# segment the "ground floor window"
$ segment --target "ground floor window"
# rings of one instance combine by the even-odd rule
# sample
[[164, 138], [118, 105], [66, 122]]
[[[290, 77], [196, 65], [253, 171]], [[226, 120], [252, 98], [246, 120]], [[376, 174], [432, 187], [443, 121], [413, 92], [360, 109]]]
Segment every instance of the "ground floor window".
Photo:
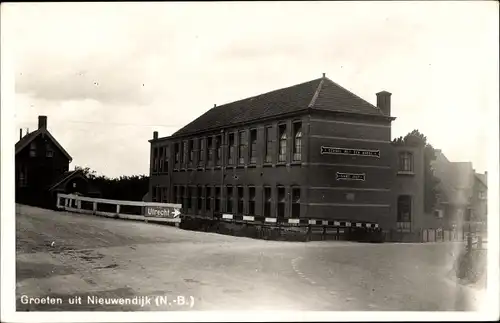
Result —
[[198, 186], [197, 189], [197, 212], [200, 213], [201, 213], [203, 205], [202, 204], [203, 199], [202, 198], [202, 187]]
[[221, 189], [220, 187], [216, 187], [215, 190], [215, 211], [217, 212], [221, 212]]
[[238, 214], [242, 214], [244, 211], [244, 194], [243, 187], [239, 187], [237, 188], [238, 202], [238, 207], [237, 212]]
[[211, 194], [211, 188], [207, 186], [205, 189], [205, 207], [206, 211], [211, 211], [211, 203], [212, 199]]
[[296, 218], [300, 217], [300, 188], [292, 188], [292, 218]]
[[409, 230], [411, 225], [411, 196], [407, 195], [402, 195], [398, 197], [397, 204], [397, 223], [398, 229], [400, 229]]
[[226, 189], [227, 194], [226, 195], [226, 212], [231, 213], [233, 212], [233, 188], [230, 186], [229, 185]]
[[248, 211], [249, 215], [255, 215], [255, 187], [249, 187], [249, 196], [248, 207]]
[[271, 187], [265, 187], [264, 190], [264, 216], [266, 217], [270, 217], [271, 215]]
[[286, 197], [285, 192], [285, 188], [281, 186], [279, 186], [278, 189], [278, 198], [277, 213], [277, 217], [282, 219], [283, 218], [285, 217], [285, 203]]

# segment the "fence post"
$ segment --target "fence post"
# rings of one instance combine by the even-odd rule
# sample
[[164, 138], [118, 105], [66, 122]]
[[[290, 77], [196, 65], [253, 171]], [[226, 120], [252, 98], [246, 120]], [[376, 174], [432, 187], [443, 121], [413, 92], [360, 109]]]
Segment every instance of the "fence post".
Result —
[[118, 203], [116, 206], [116, 215], [119, 216], [120, 210], [120, 206]]
[[77, 208], [80, 209], [81, 209], [81, 200], [76, 200], [77, 204]]
[[96, 215], [97, 209], [97, 202], [93, 202], [93, 214]]

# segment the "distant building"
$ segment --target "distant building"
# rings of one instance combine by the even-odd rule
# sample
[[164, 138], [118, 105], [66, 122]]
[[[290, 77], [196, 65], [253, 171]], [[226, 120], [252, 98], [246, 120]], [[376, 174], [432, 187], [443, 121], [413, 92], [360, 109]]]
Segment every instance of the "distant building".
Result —
[[318, 79], [234, 102], [214, 107], [169, 137], [159, 138], [155, 131], [151, 140], [150, 171], [150, 192], [145, 198], [151, 201], [181, 203], [185, 214], [213, 215], [223, 213], [281, 218], [301, 218], [376, 223], [385, 230], [398, 230], [408, 232], [417, 232], [422, 229], [439, 225], [440, 219], [434, 214], [424, 213], [425, 175], [423, 147], [398, 146], [391, 142], [391, 123], [395, 118], [391, 116], [391, 93], [383, 91], [376, 94], [378, 104], [372, 105], [324, 76]]
[[20, 131], [20, 139], [15, 145], [15, 170], [16, 192], [16, 202], [26, 204], [44, 207], [53, 207], [55, 204], [56, 193], [62, 193], [78, 192], [84, 195], [98, 195], [98, 191], [90, 186], [84, 174], [79, 171], [69, 171], [69, 165], [72, 159], [68, 153], [51, 134], [47, 128], [47, 116], [39, 116], [38, 121], [38, 129], [23, 136], [22, 128]]

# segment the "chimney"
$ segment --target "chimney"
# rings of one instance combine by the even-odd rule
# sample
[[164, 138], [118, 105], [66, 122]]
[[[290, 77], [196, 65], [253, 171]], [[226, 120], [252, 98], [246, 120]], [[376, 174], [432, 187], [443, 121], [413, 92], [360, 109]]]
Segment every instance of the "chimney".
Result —
[[22, 135], [22, 127], [20, 130], [20, 138], [19, 139], [21, 140], [23, 136]]
[[376, 93], [377, 99], [377, 106], [386, 116], [390, 116], [391, 114], [391, 96], [392, 94], [386, 91], [382, 91], [378, 93]]
[[155, 131], [153, 133], [153, 138], [154, 140], [158, 139], [158, 133], [159, 132]]
[[47, 127], [47, 116], [39, 116], [38, 119], [38, 129], [46, 129]]
[[326, 77], [326, 73], [322, 73], [322, 77], [325, 78]]

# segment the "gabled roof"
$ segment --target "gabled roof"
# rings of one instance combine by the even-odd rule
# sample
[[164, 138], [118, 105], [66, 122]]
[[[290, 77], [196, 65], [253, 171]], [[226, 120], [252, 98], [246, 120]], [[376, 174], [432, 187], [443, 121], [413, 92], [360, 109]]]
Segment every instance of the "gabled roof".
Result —
[[[65, 172], [51, 184], [49, 190], [53, 190], [54, 189], [64, 182], [68, 181], [69, 180], [79, 174], [83, 175], [84, 174], [80, 171], [82, 170], [74, 170], [72, 171], [67, 171]], [[84, 175], [83, 177], [86, 179]]]
[[19, 140], [15, 145], [15, 151], [16, 155], [32, 142], [33, 140], [39, 136], [39, 135], [44, 134], [49, 137], [49, 138], [64, 155], [68, 158], [71, 163], [72, 159], [72, 158], [68, 153], [57, 141], [50, 133], [46, 128], [42, 128], [34, 131], [26, 135]]
[[384, 115], [380, 109], [325, 77], [311, 81], [265, 93], [252, 97], [215, 107], [205, 113], [173, 134], [172, 136], [180, 136], [207, 130], [214, 129], [276, 116], [312, 109], [350, 113], [382, 117], [394, 119], [389, 116]]
[[475, 173], [476, 178], [486, 187], [487, 187], [487, 179], [485, 174]]

